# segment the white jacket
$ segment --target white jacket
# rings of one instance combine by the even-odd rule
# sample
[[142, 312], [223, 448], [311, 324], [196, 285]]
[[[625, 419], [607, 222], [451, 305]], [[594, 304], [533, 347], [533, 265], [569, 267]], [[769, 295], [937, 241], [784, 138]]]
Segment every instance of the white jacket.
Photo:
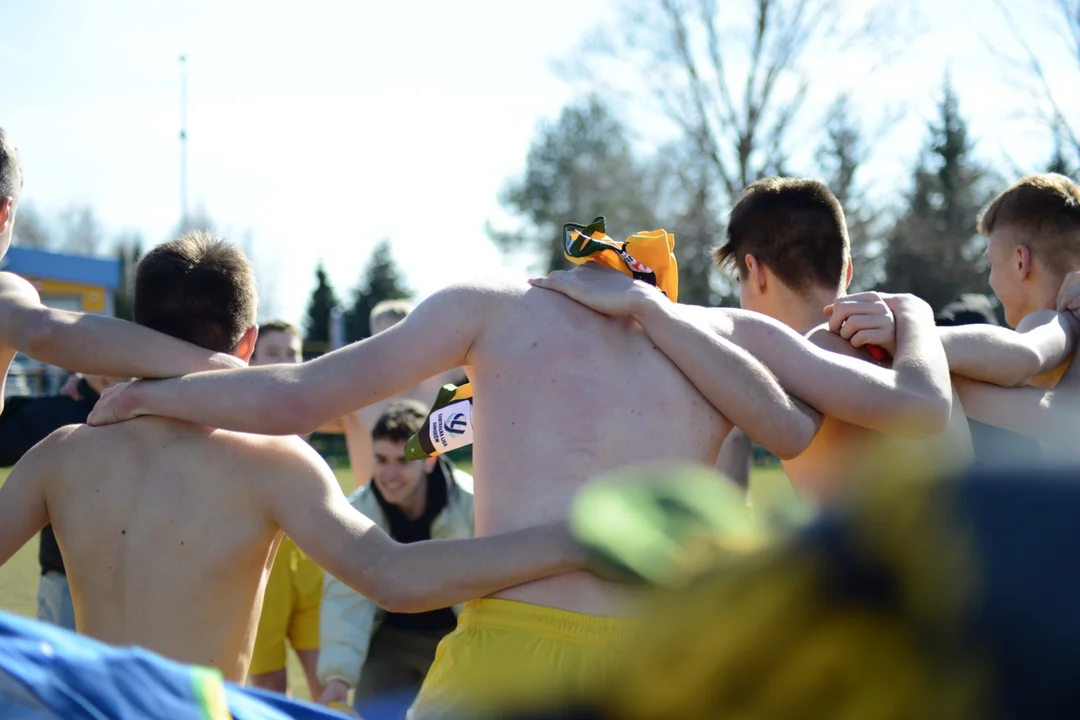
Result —
[[[320, 682], [325, 685], [334, 679], [339, 679], [356, 688], [372, 640], [386, 612], [327, 572], [324, 576], [323, 596], [320, 614], [320, 643], [317, 673]], [[439, 465], [445, 476], [452, 467], [446, 506], [433, 521], [431, 527], [431, 539], [452, 539], [473, 537], [474, 530], [473, 480], [469, 474], [455, 468], [446, 460], [440, 458]], [[368, 483], [348, 496], [349, 503], [389, 534], [389, 523]], [[460, 613], [462, 606], [453, 607], [455, 614]]]

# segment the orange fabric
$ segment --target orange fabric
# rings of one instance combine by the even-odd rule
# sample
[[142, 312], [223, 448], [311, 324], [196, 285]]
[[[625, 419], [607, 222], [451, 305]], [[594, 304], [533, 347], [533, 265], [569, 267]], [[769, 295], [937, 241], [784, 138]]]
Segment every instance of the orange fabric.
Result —
[[[628, 237], [623, 250], [643, 267], [634, 269], [646, 272], [650, 269], [655, 273], [658, 287], [675, 303], [678, 298], [678, 272], [676, 259], [674, 255], [674, 235], [662, 229], [640, 232]], [[598, 263], [632, 277], [633, 271], [615, 249], [604, 250], [584, 258], [577, 258], [566, 255], [567, 259], [576, 264], [583, 264], [590, 261]], [[595, 241], [604, 243], [617, 248], [620, 244], [600, 232], [594, 232], [590, 237]]]

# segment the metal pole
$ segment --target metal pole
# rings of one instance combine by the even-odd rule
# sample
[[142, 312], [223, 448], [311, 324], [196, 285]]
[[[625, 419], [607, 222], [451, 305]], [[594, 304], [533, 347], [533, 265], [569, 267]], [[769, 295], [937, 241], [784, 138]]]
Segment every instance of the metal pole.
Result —
[[186, 56], [182, 55], [179, 57], [180, 69], [180, 130], [179, 134], [180, 148], [180, 182], [181, 230], [186, 232], [188, 219], [187, 188], [187, 87]]

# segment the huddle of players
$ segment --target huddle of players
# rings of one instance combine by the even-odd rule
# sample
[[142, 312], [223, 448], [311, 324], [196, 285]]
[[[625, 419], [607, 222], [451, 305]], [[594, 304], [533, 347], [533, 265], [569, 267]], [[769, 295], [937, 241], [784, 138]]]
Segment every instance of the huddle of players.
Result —
[[[419, 612], [470, 601], [439, 651], [413, 711], [415, 717], [473, 716], [515, 703], [555, 702], [567, 693], [588, 693], [615, 678], [614, 642], [635, 633], [634, 592], [584, 572], [585, 559], [560, 522], [577, 490], [592, 477], [622, 466], [661, 461], [712, 464], [733, 425], [782, 458], [795, 489], [826, 503], [869, 475], [860, 471], [886, 443], [916, 449], [948, 469], [972, 460], [965, 416], [1061, 445], [1077, 421], [1075, 351], [1080, 292], [1080, 189], [1064, 177], [1048, 175], [1025, 178], [993, 201], [981, 218], [993, 288], [1015, 330], [984, 326], [936, 328], [929, 307], [911, 295], [845, 294], [852, 270], [842, 209], [825, 186], [809, 181], [770, 178], [747, 187], [730, 215], [726, 242], [715, 255], [738, 269], [743, 311], [678, 305], [621, 273], [584, 266], [524, 285], [496, 283], [459, 284], [443, 289], [386, 332], [304, 364], [199, 373], [244, 365], [255, 345], [255, 290], [248, 261], [226, 244], [196, 233], [153, 249], [140, 264], [136, 280], [135, 325], [43, 308], [26, 282], [0, 275], [0, 345], [55, 364], [91, 373], [177, 379], [128, 385], [106, 393], [87, 427], [63, 428], [30, 452], [0, 491], [0, 563], [51, 520], [67, 561], [79, 630], [109, 642], [142, 645], [179, 660], [217, 667], [233, 681], [246, 676], [261, 596], [282, 530], [333, 576], [393, 612]], [[475, 387], [476, 535], [470, 540], [397, 544], [347, 504], [325, 462], [290, 433], [303, 433], [463, 365]], [[0, 239], [7, 250], [21, 181], [16, 154], [0, 135]], [[866, 348], [884, 347], [891, 359], [879, 362]]]

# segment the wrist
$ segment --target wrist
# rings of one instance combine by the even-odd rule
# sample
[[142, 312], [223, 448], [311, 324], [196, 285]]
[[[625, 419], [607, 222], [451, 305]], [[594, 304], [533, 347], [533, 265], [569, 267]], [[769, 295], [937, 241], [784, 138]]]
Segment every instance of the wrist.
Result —
[[126, 387], [120, 394], [118, 401], [119, 409], [124, 417], [133, 418], [153, 413], [152, 393], [148, 391], [152, 386], [153, 381], [137, 381]]
[[655, 316], [658, 311], [662, 311], [665, 303], [672, 303], [658, 288], [642, 282], [637, 282], [631, 291], [630, 314], [631, 318], [641, 323], [651, 317]]
[[199, 372], [209, 370], [213, 371], [220, 370], [229, 370], [241, 368], [248, 366], [240, 358], [226, 353], [216, 353], [210, 357], [209, 364], [198, 368], [192, 372]]

